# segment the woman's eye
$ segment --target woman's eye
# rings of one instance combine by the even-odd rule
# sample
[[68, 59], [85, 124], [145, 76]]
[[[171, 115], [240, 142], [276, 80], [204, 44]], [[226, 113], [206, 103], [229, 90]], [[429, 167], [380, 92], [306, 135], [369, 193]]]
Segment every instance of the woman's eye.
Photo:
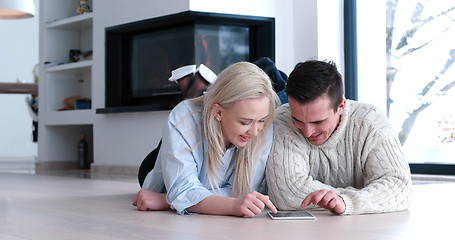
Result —
[[250, 122], [241, 122], [242, 125], [249, 125]]

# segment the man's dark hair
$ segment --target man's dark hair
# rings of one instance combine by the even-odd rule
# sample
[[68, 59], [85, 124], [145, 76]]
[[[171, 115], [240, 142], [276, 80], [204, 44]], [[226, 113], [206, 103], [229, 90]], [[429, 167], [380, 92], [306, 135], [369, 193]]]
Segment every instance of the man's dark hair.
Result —
[[298, 63], [289, 76], [286, 84], [285, 91], [289, 98], [291, 97], [301, 104], [313, 102], [314, 101], [325, 93], [327, 93], [331, 99], [333, 109], [336, 111], [344, 96], [344, 90], [342, 78], [335, 65], [332, 61], [327, 61], [309, 60], [309, 61]]

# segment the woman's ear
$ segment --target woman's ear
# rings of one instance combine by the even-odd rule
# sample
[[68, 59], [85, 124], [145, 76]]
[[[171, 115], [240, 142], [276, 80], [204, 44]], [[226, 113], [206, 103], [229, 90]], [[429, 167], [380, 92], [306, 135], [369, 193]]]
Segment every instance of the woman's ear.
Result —
[[212, 114], [214, 118], [218, 121], [221, 121], [222, 109], [220, 105], [218, 104], [213, 104], [212, 107]]

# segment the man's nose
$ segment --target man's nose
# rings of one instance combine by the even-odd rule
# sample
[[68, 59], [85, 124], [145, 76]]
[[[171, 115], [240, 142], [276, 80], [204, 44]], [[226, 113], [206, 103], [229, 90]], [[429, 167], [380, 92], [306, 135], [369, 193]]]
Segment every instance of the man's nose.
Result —
[[302, 124], [301, 128], [299, 129], [304, 133], [305, 137], [309, 137], [315, 132], [314, 127], [313, 127], [309, 124]]

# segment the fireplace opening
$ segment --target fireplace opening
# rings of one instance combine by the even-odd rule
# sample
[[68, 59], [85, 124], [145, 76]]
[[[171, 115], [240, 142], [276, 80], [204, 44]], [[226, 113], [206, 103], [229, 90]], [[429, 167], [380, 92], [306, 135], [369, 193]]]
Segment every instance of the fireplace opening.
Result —
[[181, 13], [129, 23], [117, 26], [106, 28], [106, 54], [105, 83], [106, 89], [105, 108], [97, 109], [97, 113], [106, 113], [144, 111], [171, 110], [182, 99], [182, 95], [176, 83], [168, 81], [172, 70], [188, 65], [198, 65], [203, 64], [208, 67], [216, 74], [232, 64], [241, 61], [248, 61], [252, 62], [262, 57], [268, 57], [274, 61], [275, 55], [275, 28], [274, 18], [186, 11]]

